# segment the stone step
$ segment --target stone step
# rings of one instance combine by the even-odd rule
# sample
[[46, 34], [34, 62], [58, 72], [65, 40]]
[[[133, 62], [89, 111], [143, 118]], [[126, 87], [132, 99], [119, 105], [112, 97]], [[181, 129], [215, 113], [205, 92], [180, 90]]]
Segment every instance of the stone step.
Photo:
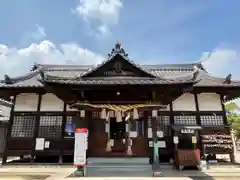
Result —
[[88, 158], [88, 164], [86, 170], [86, 175], [89, 177], [151, 177], [152, 175], [152, 167], [149, 163], [147, 158]]
[[149, 158], [143, 158], [127, 157], [128, 158], [122, 157], [110, 157], [106, 158], [88, 158], [87, 160], [89, 165], [92, 164], [110, 164], [114, 163], [121, 164], [149, 164]]

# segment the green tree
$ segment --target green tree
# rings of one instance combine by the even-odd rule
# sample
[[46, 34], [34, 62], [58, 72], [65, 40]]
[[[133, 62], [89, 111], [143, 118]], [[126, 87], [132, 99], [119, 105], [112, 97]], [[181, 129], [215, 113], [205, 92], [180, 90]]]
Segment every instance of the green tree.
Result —
[[225, 105], [227, 113], [227, 119], [229, 123], [230, 124], [232, 129], [233, 129], [234, 133], [236, 139], [234, 140], [240, 140], [240, 110], [236, 104], [235, 103], [231, 103], [226, 105]]

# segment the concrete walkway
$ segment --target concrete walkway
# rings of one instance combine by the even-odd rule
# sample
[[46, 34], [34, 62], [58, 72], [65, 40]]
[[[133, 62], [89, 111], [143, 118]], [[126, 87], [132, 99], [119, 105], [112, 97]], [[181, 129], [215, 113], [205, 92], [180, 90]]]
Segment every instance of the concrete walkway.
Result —
[[[36, 167], [32, 166], [27, 167], [13, 166], [5, 166], [0, 168], [0, 180], [72, 180], [83, 179], [94, 180], [97, 178], [85, 177], [81, 177], [77, 178], [73, 177], [69, 177], [76, 169], [70, 166], [69, 167], [53, 166], [40, 166]], [[234, 167], [225, 168], [221, 167], [216, 168], [212, 168], [203, 172], [197, 171], [181, 171], [181, 172], [171, 169], [167, 169], [162, 171], [164, 177], [154, 177], [154, 179], [167, 180], [209, 180], [222, 179], [234, 180], [234, 178], [240, 180], [240, 168]], [[129, 177], [131, 178], [123, 177], [97, 177], [98, 179], [107, 180], [114, 179], [119, 180], [124, 179], [143, 180], [152, 179], [152, 177]]]

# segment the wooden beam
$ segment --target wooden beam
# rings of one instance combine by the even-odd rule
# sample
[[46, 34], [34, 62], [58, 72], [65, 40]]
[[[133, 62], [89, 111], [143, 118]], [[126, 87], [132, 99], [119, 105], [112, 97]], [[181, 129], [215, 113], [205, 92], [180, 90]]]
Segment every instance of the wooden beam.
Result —
[[[198, 125], [201, 126], [201, 120], [199, 108], [198, 94], [194, 93], [194, 97], [196, 108], [196, 120]], [[199, 130], [198, 137], [200, 144], [200, 149], [201, 147], [200, 152], [201, 157], [203, 157], [205, 155], [205, 151], [204, 144], [202, 142], [202, 132], [200, 131]]]
[[[62, 128], [61, 131], [61, 142], [65, 142], [64, 141], [65, 128], [67, 116], [67, 105], [64, 101], [63, 117], [62, 125], [61, 128]], [[59, 163], [63, 163], [64, 150], [64, 146], [62, 143], [60, 147], [60, 152]]]
[[224, 95], [221, 94], [220, 97], [222, 110], [223, 112], [223, 119], [224, 125], [228, 125], [229, 124], [227, 120], [226, 110], [223, 102], [224, 102]]

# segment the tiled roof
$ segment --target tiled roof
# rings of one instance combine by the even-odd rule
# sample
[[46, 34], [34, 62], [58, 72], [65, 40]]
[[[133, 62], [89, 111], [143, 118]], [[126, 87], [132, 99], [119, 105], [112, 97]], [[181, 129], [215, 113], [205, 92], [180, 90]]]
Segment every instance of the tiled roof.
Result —
[[41, 78], [40, 72], [44, 72], [49, 81], [58, 83], [91, 84], [163, 84], [184, 83], [188, 83], [193, 82], [193, 75], [196, 70], [196, 66], [200, 67], [198, 70], [199, 72], [196, 78], [197, 83], [193, 86], [200, 87], [209, 87], [213, 86], [218, 87], [229, 87], [236, 86], [240, 87], [240, 82], [234, 82], [233, 80], [231, 84], [224, 84], [225, 78], [213, 77], [202, 68], [201, 64], [195, 63], [190, 64], [185, 64], [151, 65], [139, 65], [137, 66], [156, 77], [156, 79], [143, 79], [145, 78], [137, 79], [122, 77], [114, 78], [110, 78], [90, 79], [84, 80], [80, 77], [88, 72], [93, 70], [95, 66], [91, 65], [38, 65], [36, 69], [28, 74], [27, 75], [15, 78], [10, 78], [12, 83], [5, 83], [3, 80], [0, 84], [0, 87], [43, 87], [44, 85], [40, 82]]

